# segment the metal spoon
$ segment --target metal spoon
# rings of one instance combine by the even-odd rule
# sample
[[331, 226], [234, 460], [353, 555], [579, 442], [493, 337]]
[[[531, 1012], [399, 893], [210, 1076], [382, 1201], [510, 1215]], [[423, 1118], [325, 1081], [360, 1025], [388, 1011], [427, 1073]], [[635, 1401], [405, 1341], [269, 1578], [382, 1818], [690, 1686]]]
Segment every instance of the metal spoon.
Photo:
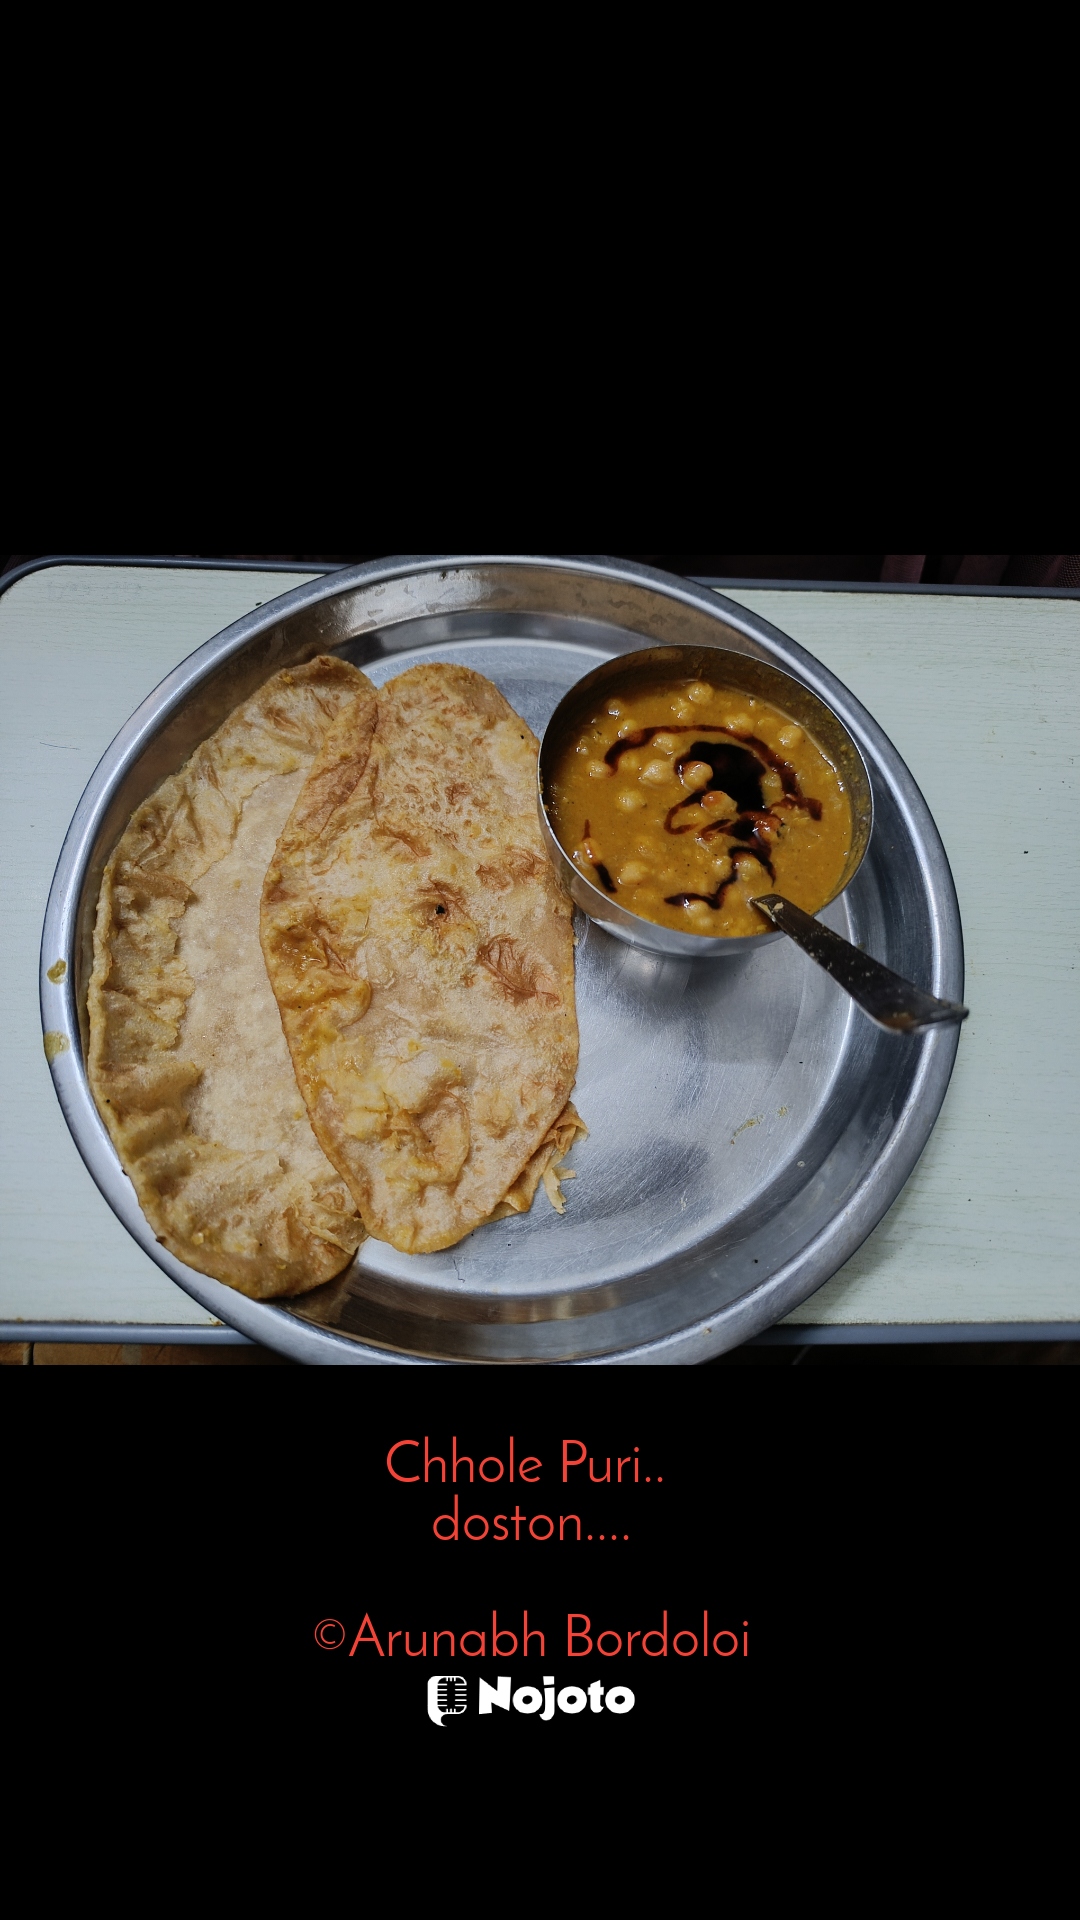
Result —
[[968, 1008], [927, 994], [832, 931], [783, 896], [774, 893], [755, 897], [753, 903], [773, 926], [787, 935], [834, 979], [879, 1026], [896, 1033], [915, 1033], [935, 1024], [958, 1023], [967, 1017]]

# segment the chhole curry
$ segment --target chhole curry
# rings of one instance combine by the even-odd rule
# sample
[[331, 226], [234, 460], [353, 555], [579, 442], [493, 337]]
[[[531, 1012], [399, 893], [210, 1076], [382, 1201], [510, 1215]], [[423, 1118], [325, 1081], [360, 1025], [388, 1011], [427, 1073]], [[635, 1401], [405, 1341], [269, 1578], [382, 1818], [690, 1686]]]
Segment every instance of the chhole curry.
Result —
[[635, 914], [660, 925], [707, 936], [740, 937], [764, 932], [763, 917], [751, 904], [755, 896], [776, 890], [809, 912], [816, 912], [838, 892], [852, 840], [852, 808], [840, 774], [808, 732], [767, 700], [696, 679], [635, 679], [630, 672], [621, 686], [599, 690], [591, 716], [571, 732], [550, 776], [544, 800], [555, 836], [583, 876]]

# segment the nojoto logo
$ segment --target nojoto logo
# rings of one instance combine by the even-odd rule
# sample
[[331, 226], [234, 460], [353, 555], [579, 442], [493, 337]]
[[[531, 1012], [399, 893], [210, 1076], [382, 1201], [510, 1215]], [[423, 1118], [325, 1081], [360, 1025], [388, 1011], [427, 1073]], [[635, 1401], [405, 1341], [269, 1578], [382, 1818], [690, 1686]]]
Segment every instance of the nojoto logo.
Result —
[[442, 1675], [429, 1678], [427, 1689], [427, 1714], [437, 1726], [443, 1726], [447, 1717], [461, 1715], [467, 1708], [467, 1683], [463, 1677]]
[[[523, 1685], [513, 1690], [510, 1676], [499, 1676], [495, 1685], [479, 1678], [478, 1713], [489, 1717], [494, 1709], [538, 1716], [542, 1722], [552, 1720], [557, 1706], [559, 1713], [574, 1716], [588, 1709], [595, 1714], [606, 1710], [622, 1716], [635, 1706], [635, 1695], [627, 1686], [608, 1688], [597, 1680], [585, 1688], [573, 1685], [564, 1687], [556, 1694], [554, 1676], [544, 1675], [543, 1690], [531, 1685]], [[467, 1704], [467, 1684], [464, 1678], [453, 1676], [432, 1676], [427, 1683], [427, 1712], [433, 1722], [441, 1728], [447, 1718], [465, 1712]]]

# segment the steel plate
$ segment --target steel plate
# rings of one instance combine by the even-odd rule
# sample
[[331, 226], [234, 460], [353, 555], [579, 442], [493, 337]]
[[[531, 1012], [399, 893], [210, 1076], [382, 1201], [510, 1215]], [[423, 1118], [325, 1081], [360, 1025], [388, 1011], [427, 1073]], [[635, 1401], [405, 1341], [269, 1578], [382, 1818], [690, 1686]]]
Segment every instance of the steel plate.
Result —
[[[569, 1158], [577, 1175], [560, 1218], [539, 1194], [530, 1215], [489, 1224], [446, 1253], [411, 1257], [370, 1239], [342, 1278], [291, 1305], [254, 1302], [184, 1266], [156, 1242], [95, 1109], [84, 1070], [85, 1000], [94, 907], [103, 866], [134, 808], [270, 671], [336, 649], [381, 684], [422, 658], [460, 661], [488, 675], [539, 735], [568, 687], [612, 654], [664, 643], [732, 648], [773, 661], [828, 702], [857, 741], [871, 774], [875, 823], [871, 846], [851, 886], [820, 918], [928, 991], [958, 1001], [963, 995], [962, 937], [953, 882], [935, 825], [905, 765], [871, 717], [821, 664], [772, 626], [708, 590], [625, 562], [482, 557], [405, 559], [345, 570], [282, 596], [231, 626], [178, 667], [133, 716], [96, 769], [66, 837], [47, 909], [41, 960], [42, 1025], [69, 1042], [51, 1063], [57, 1092], [78, 1148], [106, 1199], [149, 1256], [217, 1317], [258, 1341], [310, 1364], [410, 1364], [446, 1361], [694, 1364], [743, 1341], [799, 1305], [851, 1255], [902, 1188], [934, 1124], [956, 1055], [957, 1029], [935, 1030], [914, 1039], [885, 1034], [860, 1015], [825, 974], [783, 939], [729, 959], [671, 959], [628, 947], [578, 915], [577, 992], [583, 1051], [574, 1099], [591, 1132]], [[58, 958], [68, 963], [61, 983], [48, 978]]]

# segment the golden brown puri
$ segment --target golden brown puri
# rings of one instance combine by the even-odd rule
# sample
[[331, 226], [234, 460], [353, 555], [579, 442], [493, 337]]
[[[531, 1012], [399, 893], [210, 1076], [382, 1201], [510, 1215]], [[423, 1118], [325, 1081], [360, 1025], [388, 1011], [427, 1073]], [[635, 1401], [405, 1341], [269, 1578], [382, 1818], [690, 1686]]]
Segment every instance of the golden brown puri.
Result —
[[492, 684], [468, 668], [430, 663], [390, 681], [375, 703], [360, 697], [332, 728], [278, 843], [263, 894], [262, 941], [296, 1073], [319, 1142], [347, 1182], [369, 1233], [411, 1253], [451, 1246], [487, 1218], [528, 1209], [540, 1179], [561, 1211], [555, 1167], [582, 1126], [568, 1101], [578, 1061], [571, 907], [545, 855], [536, 816], [536, 739]]
[[158, 1240], [186, 1264], [257, 1299], [302, 1292], [325, 1282], [347, 1265], [364, 1233], [348, 1189], [317, 1143], [297, 1087], [259, 944], [259, 904], [267, 862], [328, 730], [344, 708], [375, 702], [374, 690], [352, 666], [322, 656], [309, 664], [279, 673], [243, 704], [135, 813], [106, 868], [99, 897], [90, 1001], [89, 1078], [101, 1112]]
[[768, 930], [752, 899], [775, 889], [809, 912], [817, 912], [838, 890], [851, 842], [852, 808], [839, 774], [805, 730], [767, 701], [700, 681], [635, 678], [631, 665], [625, 683], [600, 695], [591, 717], [567, 742], [550, 780], [547, 802], [555, 835], [584, 875], [633, 912], [655, 923], [707, 936], [751, 936]]

